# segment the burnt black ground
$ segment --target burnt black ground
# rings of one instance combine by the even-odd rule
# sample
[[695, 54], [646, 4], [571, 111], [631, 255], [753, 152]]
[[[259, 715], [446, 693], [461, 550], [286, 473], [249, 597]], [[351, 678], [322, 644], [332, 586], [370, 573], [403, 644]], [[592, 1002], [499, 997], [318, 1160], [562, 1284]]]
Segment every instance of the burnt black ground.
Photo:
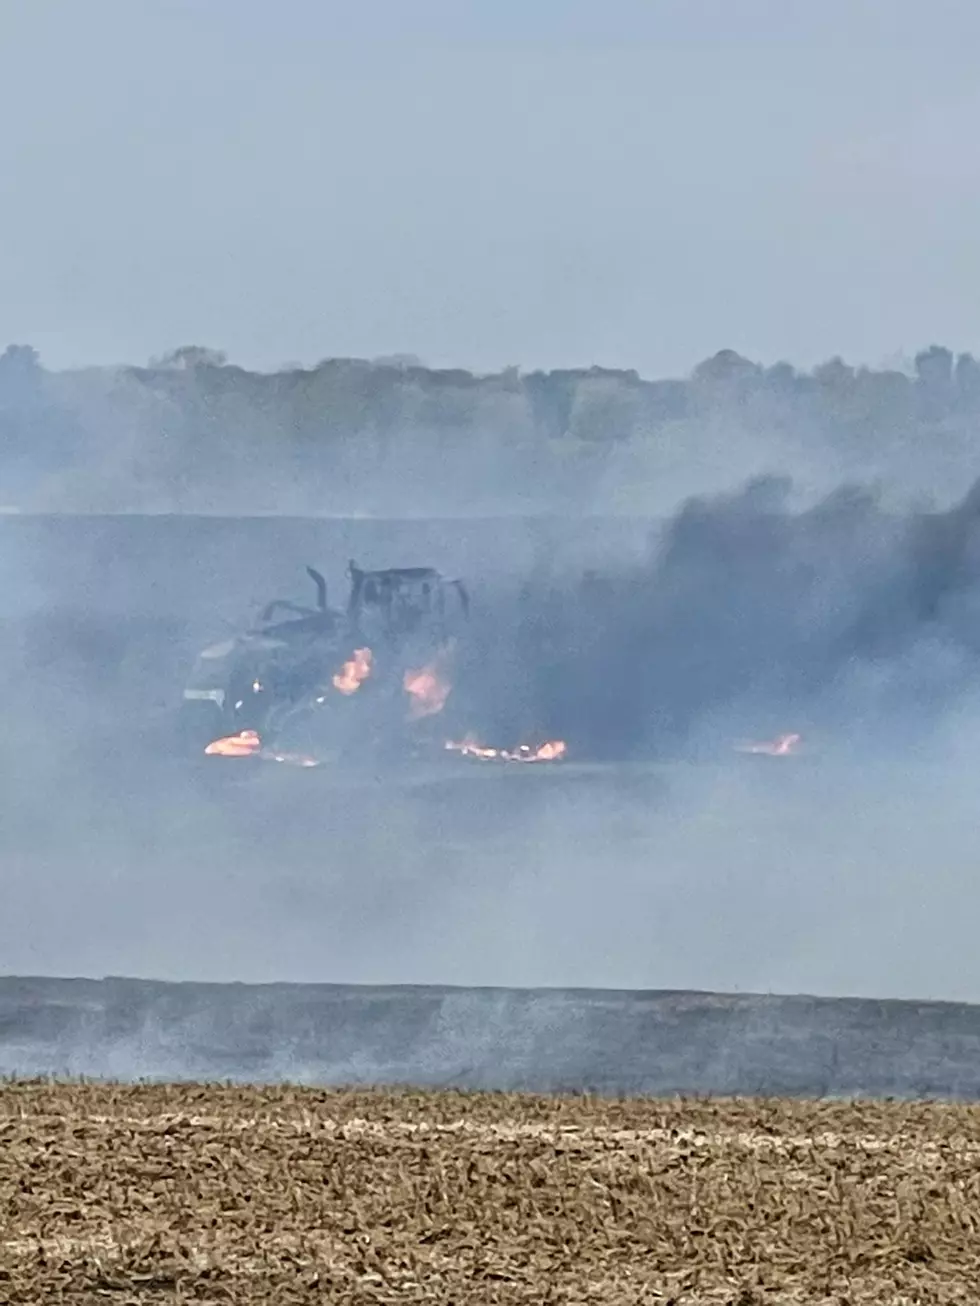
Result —
[[430, 1086], [549, 1092], [662, 1095], [742, 1094], [980, 1099], [980, 1008], [963, 1005], [671, 992], [269, 985], [157, 984], [124, 979], [98, 981], [9, 978], [0, 980], [0, 1073], [22, 1076], [49, 1075], [117, 1079], [180, 1079]]

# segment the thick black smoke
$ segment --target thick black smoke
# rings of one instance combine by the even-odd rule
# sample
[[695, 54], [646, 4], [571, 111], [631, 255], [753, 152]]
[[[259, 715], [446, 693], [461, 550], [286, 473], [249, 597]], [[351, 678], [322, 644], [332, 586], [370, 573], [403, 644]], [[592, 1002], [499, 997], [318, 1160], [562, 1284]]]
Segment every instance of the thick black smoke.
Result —
[[643, 562], [602, 574], [527, 580], [512, 596], [498, 595], [478, 622], [460, 692], [485, 731], [504, 739], [519, 731], [566, 739], [580, 755], [624, 757], [668, 751], [687, 745], [707, 719], [737, 712], [764, 725], [815, 717], [836, 728], [917, 720], [922, 723], [975, 682], [980, 659], [980, 490], [975, 488], [950, 511], [897, 514], [887, 511], [870, 491], [844, 487], [805, 512], [789, 509], [790, 482], [767, 478], [749, 483], [736, 494], [690, 500], [654, 539]]

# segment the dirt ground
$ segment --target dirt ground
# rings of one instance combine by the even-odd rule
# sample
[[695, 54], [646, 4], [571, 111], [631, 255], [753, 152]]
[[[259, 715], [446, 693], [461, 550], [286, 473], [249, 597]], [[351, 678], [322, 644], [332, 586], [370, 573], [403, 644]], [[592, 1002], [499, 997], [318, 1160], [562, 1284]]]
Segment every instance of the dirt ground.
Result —
[[930, 1304], [975, 1301], [980, 1277], [980, 1109], [962, 1106], [736, 1100], [649, 1102], [446, 1093], [344, 1092], [199, 1086], [130, 1087], [9, 1083], [0, 1088], [0, 1303], [136, 1303], [582, 1303], [633, 1306], [643, 1303]]

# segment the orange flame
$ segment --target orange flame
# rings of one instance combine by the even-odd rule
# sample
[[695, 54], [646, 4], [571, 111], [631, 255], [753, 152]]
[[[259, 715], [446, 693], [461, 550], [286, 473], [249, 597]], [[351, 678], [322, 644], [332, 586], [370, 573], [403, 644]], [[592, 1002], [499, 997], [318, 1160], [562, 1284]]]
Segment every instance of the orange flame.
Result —
[[236, 735], [220, 738], [211, 742], [204, 750], [206, 755], [212, 756], [235, 757], [246, 757], [255, 755], [261, 748], [261, 738], [255, 730], [245, 730]]
[[304, 754], [272, 752], [266, 752], [263, 748], [259, 733], [253, 730], [244, 730], [239, 734], [218, 739], [209, 744], [205, 750], [205, 755], [228, 757], [244, 757], [255, 756], [267, 760], [309, 768], [319, 766], [319, 762], [314, 758]]
[[359, 688], [362, 682], [370, 675], [373, 662], [373, 656], [370, 648], [360, 648], [355, 650], [352, 658], [344, 663], [342, 669], [332, 677], [332, 685], [341, 693], [348, 696], [354, 694]]
[[564, 740], [547, 741], [536, 750], [530, 760], [539, 761], [556, 761], [563, 757], [566, 751], [567, 746]]
[[558, 761], [565, 755], [567, 748], [565, 741], [557, 740], [549, 741], [537, 747], [521, 743], [515, 750], [498, 749], [482, 746], [470, 735], [460, 741], [446, 741], [444, 748], [448, 751], [452, 751], [481, 760], [500, 760], [506, 762], [533, 763]]
[[788, 733], [778, 736], [770, 741], [751, 743], [747, 743], [736, 745], [736, 750], [742, 752], [773, 756], [784, 756], [797, 752], [801, 741], [801, 735], [797, 733]]
[[437, 665], [434, 661], [422, 669], [406, 671], [403, 678], [403, 688], [411, 699], [409, 718], [415, 720], [441, 712], [444, 707], [452, 688], [450, 683], [440, 675]]

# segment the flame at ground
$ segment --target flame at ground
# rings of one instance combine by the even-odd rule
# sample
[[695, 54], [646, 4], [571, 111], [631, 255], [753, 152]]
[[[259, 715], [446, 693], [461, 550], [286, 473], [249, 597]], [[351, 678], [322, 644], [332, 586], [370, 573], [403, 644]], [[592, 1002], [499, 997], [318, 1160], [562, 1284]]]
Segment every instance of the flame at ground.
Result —
[[778, 736], [770, 741], [744, 743], [735, 746], [737, 751], [755, 754], [774, 756], [786, 756], [797, 752], [801, 741], [801, 735], [797, 733], [789, 733]]
[[497, 749], [483, 746], [473, 738], [468, 736], [460, 741], [446, 741], [444, 749], [481, 760], [498, 760], [506, 762], [532, 763], [558, 761], [566, 754], [567, 744], [560, 740], [549, 741], [537, 747], [521, 743], [515, 750]]
[[321, 764], [314, 758], [305, 754], [274, 752], [269, 752], [263, 749], [260, 735], [254, 730], [248, 729], [236, 735], [220, 738], [207, 745], [204, 753], [210, 756], [233, 757], [257, 757], [266, 760], [308, 768], [316, 767]]
[[220, 738], [213, 741], [205, 747], [205, 754], [211, 756], [236, 757], [246, 757], [256, 755], [261, 748], [261, 740], [259, 734], [254, 730], [244, 730], [236, 735]]
[[452, 687], [449, 681], [442, 673], [439, 658], [421, 669], [405, 671], [403, 678], [403, 688], [410, 697], [409, 720], [416, 720], [441, 712], [451, 692]]
[[341, 693], [348, 696], [356, 692], [364, 680], [370, 675], [373, 662], [373, 656], [370, 648], [360, 648], [354, 650], [353, 658], [345, 662], [341, 670], [332, 677], [332, 685]]

